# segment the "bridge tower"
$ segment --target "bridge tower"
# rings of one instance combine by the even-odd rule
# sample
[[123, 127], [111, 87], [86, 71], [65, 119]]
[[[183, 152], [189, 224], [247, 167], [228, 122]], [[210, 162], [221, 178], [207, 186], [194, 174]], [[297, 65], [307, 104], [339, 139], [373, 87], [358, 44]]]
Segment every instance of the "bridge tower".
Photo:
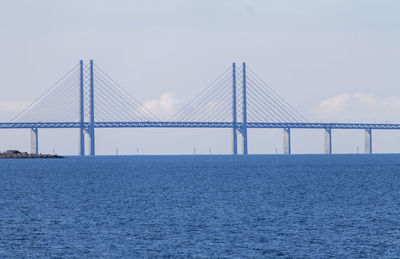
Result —
[[237, 64], [233, 63], [232, 68], [233, 96], [233, 105], [232, 109], [233, 121], [233, 155], [237, 155], [238, 153], [237, 133], [239, 132], [241, 134], [243, 142], [243, 155], [248, 155], [248, 151], [247, 128], [247, 109], [246, 76], [246, 64], [247, 63], [243, 62], [242, 67], [242, 111], [243, 123], [239, 128], [237, 125], [237, 93], [236, 88], [237, 90], [236, 83], [237, 83], [236, 76], [236, 65]]
[[233, 132], [232, 130], [233, 136], [233, 155], [237, 155], [237, 115], [236, 110], [237, 106], [236, 97], [236, 65], [234, 62], [232, 65], [232, 74], [233, 92], [232, 91], [233, 103], [232, 111], [233, 119]]
[[[93, 60], [90, 60], [89, 69], [89, 83], [85, 79], [85, 74], [83, 60], [80, 60], [80, 78], [79, 82], [80, 86], [79, 93], [80, 102], [79, 107], [79, 116], [80, 128], [79, 126], [80, 134], [79, 132], [80, 137], [79, 154], [84, 157], [85, 153], [85, 132], [88, 135], [90, 144], [90, 155], [93, 156], [95, 155], [95, 132], [94, 121], [95, 123], [94, 114], [94, 83]], [[87, 82], [89, 85], [89, 101], [88, 105], [89, 113], [89, 124], [85, 128], [85, 112], [87, 108], [85, 101], [85, 94], [87, 87]]]
[[88, 130], [89, 134], [90, 142], [90, 155], [93, 156], [95, 155], [95, 139], [94, 114], [94, 87], [93, 68], [93, 60], [90, 60], [90, 122]]
[[80, 60], [80, 147], [79, 154], [82, 156], [86, 155], [85, 154], [85, 139], [84, 135], [85, 131], [84, 124], [84, 91], [83, 64], [83, 60]]
[[243, 99], [242, 103], [243, 107], [242, 109], [243, 113], [243, 124], [241, 129], [241, 133], [243, 138], [243, 155], [248, 155], [248, 150], [247, 131], [247, 105], [246, 86], [246, 64], [247, 63], [243, 62], [242, 69], [242, 89]]

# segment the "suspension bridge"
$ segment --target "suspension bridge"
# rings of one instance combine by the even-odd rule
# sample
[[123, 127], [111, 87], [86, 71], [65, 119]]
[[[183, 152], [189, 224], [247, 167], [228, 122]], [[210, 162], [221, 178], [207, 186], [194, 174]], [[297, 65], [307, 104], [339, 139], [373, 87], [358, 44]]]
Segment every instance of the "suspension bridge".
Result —
[[95, 128], [219, 128], [232, 129], [232, 154], [238, 155], [238, 138], [241, 138], [243, 156], [248, 154], [248, 138], [247, 129], [252, 128], [278, 128], [283, 129], [283, 154], [291, 154], [291, 129], [320, 129], [325, 131], [325, 154], [332, 154], [332, 129], [359, 129], [365, 131], [365, 153], [372, 154], [372, 130], [393, 129], [400, 129], [400, 124], [354, 123], [312, 123], [305, 118], [272, 89], [265, 81], [243, 63], [239, 67], [234, 63], [167, 121], [162, 121], [144, 106], [91, 60], [86, 64], [82, 60], [41, 96], [9, 122], [0, 123], [0, 129], [31, 129], [31, 153], [39, 154], [39, 129], [75, 128], [79, 130], [79, 155], [85, 155], [85, 137], [89, 138], [90, 155], [95, 156]]

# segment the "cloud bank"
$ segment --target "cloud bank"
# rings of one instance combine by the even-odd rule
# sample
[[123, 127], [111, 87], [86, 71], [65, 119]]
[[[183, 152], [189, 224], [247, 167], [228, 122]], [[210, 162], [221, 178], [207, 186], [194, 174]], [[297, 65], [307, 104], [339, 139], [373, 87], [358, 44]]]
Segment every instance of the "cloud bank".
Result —
[[177, 112], [178, 108], [183, 102], [184, 101], [177, 98], [176, 97], [174, 93], [167, 92], [167, 93], [162, 94], [159, 99], [153, 99], [148, 101], [144, 103], [144, 107], [145, 107], [155, 115], [161, 119], [162, 120], [167, 120]]
[[319, 119], [323, 121], [348, 122], [348, 121], [361, 122], [385, 122], [400, 123], [400, 97], [396, 96], [386, 97], [381, 97], [373, 94], [365, 93], [347, 93], [339, 95], [321, 101], [316, 109], [316, 113]]
[[0, 121], [7, 122], [9, 121], [17, 115], [24, 109], [29, 105], [29, 103], [21, 102], [14, 102], [4, 101], [0, 100]]

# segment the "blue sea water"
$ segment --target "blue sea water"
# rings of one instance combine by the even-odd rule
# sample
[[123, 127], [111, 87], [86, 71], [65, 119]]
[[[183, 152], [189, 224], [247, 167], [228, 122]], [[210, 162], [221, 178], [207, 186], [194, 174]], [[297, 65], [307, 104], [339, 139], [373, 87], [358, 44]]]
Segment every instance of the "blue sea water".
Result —
[[141, 156], [84, 158], [70, 157], [63, 159], [0, 160], [0, 257], [21, 258], [59, 257], [94, 258], [192, 257], [209, 258], [221, 257], [292, 258], [400, 258], [400, 155], [278, 155], [260, 156], [252, 155], [247, 157], [221, 156]]

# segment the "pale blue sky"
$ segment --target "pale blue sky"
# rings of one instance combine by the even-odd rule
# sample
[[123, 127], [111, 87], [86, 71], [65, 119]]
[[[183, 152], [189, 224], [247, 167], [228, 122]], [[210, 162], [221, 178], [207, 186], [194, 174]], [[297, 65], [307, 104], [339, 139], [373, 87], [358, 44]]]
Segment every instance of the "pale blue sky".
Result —
[[[233, 62], [246, 61], [249, 66], [273, 86], [275, 90], [311, 121], [398, 121], [398, 108], [400, 109], [399, 71], [400, 63], [400, 1], [319, 1], [207, 1], [187, 1], [0, 1], [0, 66], [1, 74], [0, 119], [7, 122], [26, 104], [35, 99], [81, 59], [93, 59], [128, 91], [143, 103], [159, 99], [162, 94], [170, 92], [177, 100], [188, 101]], [[136, 153], [137, 146], [145, 153], [192, 153], [194, 145], [200, 153], [208, 153], [208, 147], [219, 153], [230, 153], [231, 131], [219, 130], [99, 130], [97, 136], [98, 154], [112, 154], [118, 146], [121, 154]], [[41, 141], [40, 152], [51, 152], [53, 147], [60, 153], [74, 154], [78, 148], [76, 131], [44, 130], [40, 132]], [[282, 141], [281, 131], [273, 130], [250, 131], [250, 153], [274, 153], [276, 147], [281, 151]], [[322, 131], [298, 132], [294, 133], [294, 152], [303, 153], [307, 152], [316, 153], [323, 151]], [[363, 131], [334, 131], [334, 152], [355, 152], [357, 146], [363, 147]], [[10, 148], [29, 149], [29, 137], [28, 130], [0, 131], [0, 149]], [[399, 152], [400, 132], [377, 132], [375, 151]]]

